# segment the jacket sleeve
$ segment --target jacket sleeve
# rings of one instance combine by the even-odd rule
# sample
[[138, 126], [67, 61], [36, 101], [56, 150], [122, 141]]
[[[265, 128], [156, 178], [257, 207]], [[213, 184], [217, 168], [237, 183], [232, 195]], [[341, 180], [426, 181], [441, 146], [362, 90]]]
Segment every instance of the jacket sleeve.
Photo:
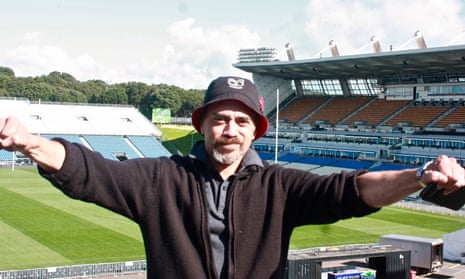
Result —
[[287, 192], [287, 205], [288, 211], [294, 219], [295, 225], [316, 224], [321, 224], [332, 223], [342, 219], [365, 216], [374, 212], [380, 209], [369, 207], [361, 197], [356, 184], [356, 177], [362, 173], [362, 171], [354, 172], [343, 172], [326, 175], [320, 175], [305, 171], [298, 170], [286, 169], [282, 178]]
[[154, 196], [153, 189], [154, 177], [160, 164], [160, 159], [150, 159], [146, 158], [127, 160], [122, 162], [106, 159], [99, 153], [91, 151], [84, 146], [76, 143], [71, 143], [62, 139], [54, 139], [61, 142], [65, 147], [66, 151], [66, 155], [64, 163], [60, 171], [53, 173], [47, 173], [39, 168], [39, 172], [42, 176], [50, 181], [53, 185], [72, 198], [88, 202], [91, 202], [125, 216], [137, 222], [144, 213], [144, 210], [147, 208], [146, 203], [153, 201]]

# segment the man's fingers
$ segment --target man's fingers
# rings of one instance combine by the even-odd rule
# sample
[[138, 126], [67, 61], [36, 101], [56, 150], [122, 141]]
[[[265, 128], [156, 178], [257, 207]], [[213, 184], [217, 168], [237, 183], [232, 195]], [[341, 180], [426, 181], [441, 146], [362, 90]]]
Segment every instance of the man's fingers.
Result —
[[425, 179], [431, 183], [437, 183], [438, 189], [444, 189], [444, 194], [449, 194], [465, 186], [465, 171], [455, 158], [452, 158], [442, 155], [435, 160], [430, 166], [429, 170], [425, 171]]
[[7, 118], [0, 118], [0, 148], [10, 151], [15, 151], [19, 147], [21, 147], [21, 141], [25, 135], [21, 135], [21, 127], [18, 120], [14, 117], [9, 117]]
[[6, 119], [4, 118], [0, 118], [0, 138], [3, 138], [3, 131], [5, 127]]
[[447, 176], [441, 172], [440, 171], [432, 170], [426, 170], [423, 175], [423, 179], [428, 182], [427, 183], [427, 184], [431, 183], [435, 183], [437, 184], [439, 189], [444, 188], [444, 186], [449, 180]]

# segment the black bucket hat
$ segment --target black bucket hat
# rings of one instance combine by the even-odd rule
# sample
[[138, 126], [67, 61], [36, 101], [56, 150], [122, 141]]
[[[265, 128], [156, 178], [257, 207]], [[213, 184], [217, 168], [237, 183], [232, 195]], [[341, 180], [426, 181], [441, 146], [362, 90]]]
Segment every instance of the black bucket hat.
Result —
[[227, 77], [219, 77], [211, 82], [207, 90], [204, 98], [203, 105], [195, 110], [192, 115], [192, 123], [196, 130], [200, 132], [201, 119], [203, 115], [203, 112], [208, 105], [222, 101], [238, 101], [253, 111], [256, 115], [255, 119], [256, 131], [255, 139], [258, 139], [266, 133], [269, 124], [267, 119], [263, 113], [263, 106], [256, 87], [251, 81], [239, 77], [229, 76]]

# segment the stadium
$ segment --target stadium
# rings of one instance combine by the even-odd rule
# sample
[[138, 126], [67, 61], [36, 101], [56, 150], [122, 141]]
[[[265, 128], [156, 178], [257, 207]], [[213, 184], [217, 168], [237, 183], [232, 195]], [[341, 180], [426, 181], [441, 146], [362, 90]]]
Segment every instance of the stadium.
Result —
[[[135, 108], [131, 106], [113, 106], [93, 105], [31, 102], [26, 99], [7, 99], [0, 101], [2, 116], [15, 115], [22, 121], [31, 132], [50, 138], [61, 137], [71, 141], [81, 143], [94, 150], [98, 150], [107, 158], [121, 161], [129, 158], [146, 157], [157, 157], [170, 154], [160, 142], [162, 132]], [[2, 150], [0, 154], [0, 159], [4, 164], [12, 161], [12, 155], [20, 157], [16, 159], [20, 164], [23, 160], [20, 154], [15, 154]]]
[[[314, 155], [333, 158], [346, 158], [359, 160], [381, 162], [376, 168], [389, 168], [388, 162], [410, 165], [421, 164], [440, 154], [452, 155], [463, 162], [465, 158], [464, 147], [465, 83], [465, 49], [464, 45], [435, 48], [423, 48], [401, 51], [377, 52], [371, 54], [340, 56], [336, 45], [330, 41], [330, 48], [334, 56], [303, 60], [295, 60], [291, 45], [287, 49], [289, 61], [273, 61], [275, 49], [240, 50], [239, 61], [235, 66], [240, 69], [252, 73], [253, 79], [264, 96], [266, 113], [274, 126], [269, 129], [267, 137], [255, 144], [256, 150], [281, 152], [287, 150], [294, 154]], [[280, 144], [275, 144], [276, 133]]]
[[[272, 124], [264, 137], [253, 143], [254, 147], [263, 159], [289, 167], [299, 168], [324, 174], [342, 170], [367, 169], [371, 171], [409, 168], [417, 166], [442, 154], [452, 156], [465, 163], [465, 45], [459, 45], [431, 48], [427, 47], [420, 33], [416, 33], [417, 49], [382, 51], [376, 39], [372, 39], [373, 53], [341, 56], [333, 40], [325, 50], [330, 52], [332, 56], [324, 57], [321, 52], [317, 57], [296, 61], [292, 45], [286, 45], [287, 61], [277, 59], [277, 50], [272, 48], [243, 49], [239, 51], [238, 61], [233, 66], [251, 74], [263, 98], [266, 116]], [[171, 154], [161, 143], [162, 132], [156, 126], [133, 107], [33, 102], [26, 99], [2, 99], [0, 103], [0, 116], [16, 115], [31, 132], [50, 138], [61, 137], [84, 145], [103, 154], [107, 158], [121, 161], [132, 158], [167, 156]], [[58, 269], [46, 269], [21, 273], [24, 278], [48, 278], [61, 278], [71, 272]], [[0, 161], [2, 165], [16, 167], [23, 164], [31, 164], [22, 154], [0, 151]], [[139, 261], [108, 269], [136, 271], [135, 265], [143, 270], [144, 264]], [[407, 278], [410, 267], [402, 266], [394, 278]], [[449, 246], [456, 246], [465, 231], [461, 230], [458, 235], [450, 240]], [[0, 273], [3, 278], [20, 278], [18, 274]], [[301, 269], [288, 278], [305, 278]], [[74, 267], [74, 275], [82, 276], [81, 267]], [[464, 208], [457, 212], [445, 211], [444, 214], [465, 214]], [[420, 204], [415, 194], [411, 199]], [[360, 247], [359, 251], [366, 252], [366, 247]], [[315, 265], [307, 263], [311, 270]], [[459, 254], [464, 251], [452, 251]]]

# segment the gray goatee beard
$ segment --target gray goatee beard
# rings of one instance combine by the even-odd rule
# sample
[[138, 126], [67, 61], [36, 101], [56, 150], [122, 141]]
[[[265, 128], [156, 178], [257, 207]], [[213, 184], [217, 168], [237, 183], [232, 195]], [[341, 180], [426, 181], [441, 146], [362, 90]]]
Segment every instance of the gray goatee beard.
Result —
[[232, 154], [224, 154], [215, 149], [213, 149], [213, 158], [218, 162], [225, 165], [229, 165], [234, 163], [237, 161], [242, 159], [242, 155], [241, 152], [235, 152]]

